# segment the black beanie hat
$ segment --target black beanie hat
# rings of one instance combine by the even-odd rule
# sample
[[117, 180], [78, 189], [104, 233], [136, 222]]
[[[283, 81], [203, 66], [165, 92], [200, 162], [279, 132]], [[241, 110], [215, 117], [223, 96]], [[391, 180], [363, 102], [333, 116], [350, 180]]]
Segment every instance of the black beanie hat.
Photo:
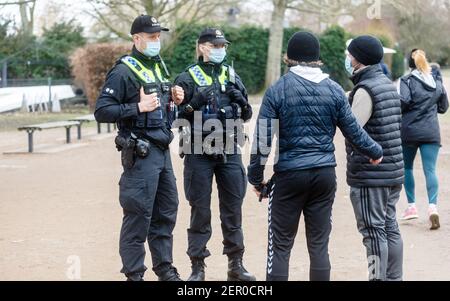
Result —
[[383, 46], [379, 39], [372, 36], [360, 36], [353, 40], [348, 47], [349, 52], [357, 61], [366, 66], [379, 64], [382, 60], [384, 55], [384, 51]]
[[318, 61], [320, 57], [320, 45], [319, 41], [314, 34], [307, 32], [296, 32], [290, 39], [288, 43], [287, 56], [289, 59], [294, 60], [298, 62], [311, 62]]
[[409, 61], [409, 67], [413, 69], [417, 69], [415, 62], [416, 61], [412, 58], [412, 54], [419, 49], [416, 48], [412, 50], [410, 54]]

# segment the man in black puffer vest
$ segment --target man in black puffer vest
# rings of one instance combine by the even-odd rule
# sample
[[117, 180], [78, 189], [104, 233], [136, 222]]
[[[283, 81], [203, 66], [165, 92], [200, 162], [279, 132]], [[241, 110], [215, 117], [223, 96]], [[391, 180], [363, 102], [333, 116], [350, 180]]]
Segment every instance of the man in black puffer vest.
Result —
[[351, 188], [350, 197], [353, 205], [359, 231], [363, 236], [363, 242], [367, 250], [370, 280], [402, 280], [403, 244], [396, 217], [396, 205], [399, 199], [404, 179], [404, 168], [400, 128], [401, 124], [401, 106], [400, 97], [392, 81], [384, 75], [379, 64], [383, 57], [383, 46], [379, 40], [370, 36], [361, 36], [352, 41], [348, 48], [346, 67], [351, 75], [355, 87], [348, 98], [353, 111], [359, 122], [371, 137], [383, 147], [383, 162], [377, 166], [370, 164], [365, 156], [356, 150], [350, 143], [346, 142], [347, 160], [347, 181]]

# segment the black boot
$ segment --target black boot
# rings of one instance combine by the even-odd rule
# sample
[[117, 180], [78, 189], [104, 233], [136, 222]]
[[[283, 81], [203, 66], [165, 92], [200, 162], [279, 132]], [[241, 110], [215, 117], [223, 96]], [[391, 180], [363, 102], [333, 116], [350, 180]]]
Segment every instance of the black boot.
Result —
[[172, 266], [168, 269], [168, 270], [158, 275], [158, 281], [183, 281], [178, 273], [176, 268]]
[[136, 274], [130, 274], [126, 275], [127, 277], [127, 281], [131, 282], [144, 281], [143, 276], [143, 274], [138, 273]]
[[256, 277], [247, 271], [243, 265], [243, 262], [242, 255], [238, 256], [232, 257], [229, 257], [228, 270], [228, 277], [227, 281], [256, 281]]
[[190, 276], [187, 281], [205, 281], [205, 269], [206, 265], [204, 259], [202, 258], [191, 258], [192, 266], [192, 272]]

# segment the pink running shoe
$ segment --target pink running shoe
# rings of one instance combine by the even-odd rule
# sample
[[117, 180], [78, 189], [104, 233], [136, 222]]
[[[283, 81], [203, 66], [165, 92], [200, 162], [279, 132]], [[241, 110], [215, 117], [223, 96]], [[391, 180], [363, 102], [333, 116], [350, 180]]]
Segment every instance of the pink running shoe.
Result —
[[417, 209], [416, 207], [409, 206], [405, 211], [403, 215], [403, 220], [408, 220], [417, 219], [419, 218], [418, 214]]

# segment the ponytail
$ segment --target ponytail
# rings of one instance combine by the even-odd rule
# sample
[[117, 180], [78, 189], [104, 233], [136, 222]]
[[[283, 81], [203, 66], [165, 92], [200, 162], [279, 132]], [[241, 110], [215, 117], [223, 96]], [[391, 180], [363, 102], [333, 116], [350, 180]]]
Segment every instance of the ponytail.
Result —
[[421, 72], [425, 74], [431, 74], [432, 69], [427, 59], [426, 54], [424, 51], [419, 49], [412, 53], [412, 58], [414, 61], [416, 68]]

